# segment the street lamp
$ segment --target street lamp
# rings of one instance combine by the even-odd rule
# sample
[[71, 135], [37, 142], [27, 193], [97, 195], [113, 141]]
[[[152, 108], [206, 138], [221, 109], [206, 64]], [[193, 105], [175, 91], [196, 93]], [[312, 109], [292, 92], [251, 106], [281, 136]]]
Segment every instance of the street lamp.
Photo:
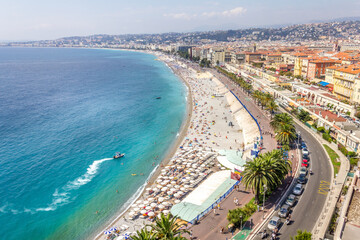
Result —
[[267, 189], [267, 187], [264, 183], [264, 187], [263, 185], [264, 189], [263, 196], [263, 220], [265, 216], [264, 217], [265, 209], [265, 196]]

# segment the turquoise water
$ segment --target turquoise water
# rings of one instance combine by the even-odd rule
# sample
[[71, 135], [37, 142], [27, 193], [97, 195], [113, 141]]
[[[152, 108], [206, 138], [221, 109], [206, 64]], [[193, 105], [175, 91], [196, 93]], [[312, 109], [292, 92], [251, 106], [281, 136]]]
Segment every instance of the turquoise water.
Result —
[[[110, 50], [82, 49], [66, 49], [0, 48], [0, 226], [0, 235], [2, 239], [30, 239], [86, 239], [128, 204], [137, 191], [146, 181], [155, 166], [159, 164], [176, 137], [185, 116], [186, 108], [186, 88], [167, 66], [149, 54]], [[111, 159], [116, 151], [126, 152], [125, 158], [118, 160]], [[162, 99], [154, 99], [160, 95]]]

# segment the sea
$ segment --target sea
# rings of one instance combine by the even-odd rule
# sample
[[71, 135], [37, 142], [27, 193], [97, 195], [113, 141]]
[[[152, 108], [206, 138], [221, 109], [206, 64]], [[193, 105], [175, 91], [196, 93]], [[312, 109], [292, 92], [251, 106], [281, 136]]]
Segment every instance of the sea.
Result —
[[[162, 61], [157, 61], [154, 55], [138, 52], [104, 49], [42, 48], [0, 48], [0, 239], [63, 239], [87, 239], [113, 219], [128, 206], [137, 197], [154, 170], [161, 162], [175, 142], [186, 115], [187, 88]], [[119, 159], [112, 159], [115, 152], [124, 152], [126, 157]]]

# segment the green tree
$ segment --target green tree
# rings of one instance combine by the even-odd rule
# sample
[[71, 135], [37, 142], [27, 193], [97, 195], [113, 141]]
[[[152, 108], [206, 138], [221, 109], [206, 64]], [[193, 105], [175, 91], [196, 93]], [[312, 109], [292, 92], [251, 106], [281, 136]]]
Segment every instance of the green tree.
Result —
[[132, 239], [135, 240], [156, 240], [156, 239], [153, 232], [148, 230], [145, 226], [144, 228], [139, 231], [137, 231], [136, 236], [132, 236]]
[[298, 229], [297, 234], [294, 238], [292, 237], [291, 236], [291, 240], [310, 240], [312, 239], [312, 235], [311, 232], [307, 232], [306, 230], [302, 231], [303, 230], [299, 230]]
[[294, 141], [295, 141], [296, 137], [296, 131], [294, 125], [288, 124], [280, 124], [275, 131], [276, 135], [275, 137], [277, 141], [278, 141], [283, 145], [288, 145]]
[[278, 105], [274, 102], [276, 101], [271, 100], [271, 101], [267, 103], [266, 109], [270, 112], [271, 116], [271, 119], [274, 113], [274, 111], [277, 111], [278, 109]]
[[[176, 222], [178, 218], [171, 216], [173, 215], [169, 214], [166, 216], [162, 213], [159, 219], [157, 219], [153, 225], [149, 225], [152, 229], [157, 240], [164, 240], [175, 239], [175, 237], [181, 237], [182, 232], [183, 233], [189, 233], [186, 229], [182, 229], [180, 228], [186, 225], [184, 224], [179, 224]], [[176, 238], [179, 239], [187, 239], [185, 238]]]
[[282, 155], [280, 150], [273, 150], [273, 151], [261, 154], [252, 161], [246, 162], [243, 174], [243, 181], [246, 189], [251, 189], [255, 195], [255, 202], [258, 203], [259, 201], [259, 195], [264, 192], [264, 185], [269, 189], [274, 189], [280, 184], [290, 168], [290, 162], [282, 160]]
[[302, 109], [301, 108], [300, 114], [299, 112], [298, 117], [301, 121], [306, 122], [311, 120], [310, 113]]
[[281, 125], [294, 125], [293, 119], [292, 118], [289, 114], [285, 113], [279, 113], [281, 114], [276, 114], [273, 119], [270, 123], [271, 127], [276, 131], [280, 126]]

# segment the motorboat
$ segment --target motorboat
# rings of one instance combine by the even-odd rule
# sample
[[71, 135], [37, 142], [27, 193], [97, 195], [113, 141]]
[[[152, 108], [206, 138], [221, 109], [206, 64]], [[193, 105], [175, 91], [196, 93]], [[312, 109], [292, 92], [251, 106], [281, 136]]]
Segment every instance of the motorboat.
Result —
[[156, 97], [156, 99], [161, 99], [161, 97]]
[[116, 152], [114, 156], [112, 157], [115, 159], [121, 158], [125, 156], [125, 154], [124, 153]]

